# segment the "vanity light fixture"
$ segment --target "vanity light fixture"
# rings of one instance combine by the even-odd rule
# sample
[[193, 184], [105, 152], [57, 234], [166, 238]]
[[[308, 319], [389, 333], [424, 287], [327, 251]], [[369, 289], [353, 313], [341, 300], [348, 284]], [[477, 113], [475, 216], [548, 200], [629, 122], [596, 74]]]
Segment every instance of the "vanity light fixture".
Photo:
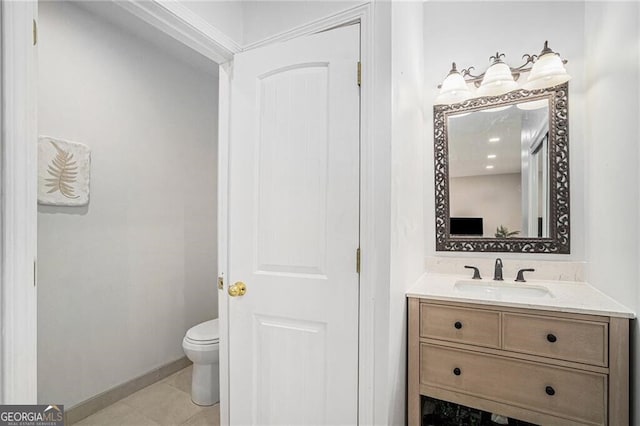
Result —
[[[465, 101], [473, 96], [468, 86], [472, 84], [478, 89], [474, 97], [499, 96], [520, 88], [527, 90], [535, 90], [553, 87], [566, 82], [571, 78], [564, 66], [568, 61], [562, 59], [558, 54], [548, 47], [548, 42], [545, 40], [544, 47], [539, 55], [523, 55], [525, 63], [517, 67], [511, 67], [504, 62], [505, 55], [498, 52], [490, 58], [491, 64], [485, 72], [479, 75], [472, 74], [474, 67], [463, 69], [459, 72], [454, 62], [451, 70], [439, 88], [440, 92], [435, 101], [436, 104], [452, 104]], [[521, 85], [517, 82], [522, 73], [529, 73], [526, 83]]]
[[492, 143], [499, 142], [500, 140], [500, 138], [498, 137], [492, 137], [488, 139], [488, 142]]
[[488, 156], [487, 154], [487, 159], [494, 159], [496, 158], [496, 154], [489, 154]]
[[452, 104], [464, 101], [471, 97], [471, 92], [464, 78], [456, 68], [456, 62], [452, 63], [452, 68], [440, 87], [440, 91], [438, 96], [436, 99], [436, 103], [441, 104]]
[[498, 96], [509, 92], [515, 89], [518, 85], [514, 79], [510, 67], [501, 60], [505, 55], [497, 52], [495, 56], [491, 56], [490, 59], [492, 62], [490, 66], [485, 72], [477, 92], [478, 96]]
[[548, 42], [545, 41], [544, 47], [537, 59], [534, 63], [526, 83], [523, 88], [527, 90], [541, 89], [558, 85], [570, 80], [571, 76], [567, 72], [564, 66], [564, 62], [557, 53], [548, 47]]
[[488, 165], [487, 164], [486, 169], [492, 169], [495, 167], [492, 165]]

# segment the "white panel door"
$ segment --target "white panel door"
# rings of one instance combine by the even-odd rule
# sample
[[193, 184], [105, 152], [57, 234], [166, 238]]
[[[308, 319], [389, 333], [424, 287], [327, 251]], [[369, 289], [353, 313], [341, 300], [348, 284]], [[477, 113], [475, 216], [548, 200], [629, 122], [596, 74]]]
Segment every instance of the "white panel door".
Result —
[[359, 242], [359, 88], [357, 84], [357, 63], [359, 59], [359, 25], [352, 25], [235, 55], [232, 85], [229, 185], [229, 270], [227, 287], [239, 281], [246, 283], [246, 295], [229, 298], [229, 405], [231, 425], [276, 425], [357, 424], [358, 372], [358, 305], [359, 279], [356, 269], [356, 252]]

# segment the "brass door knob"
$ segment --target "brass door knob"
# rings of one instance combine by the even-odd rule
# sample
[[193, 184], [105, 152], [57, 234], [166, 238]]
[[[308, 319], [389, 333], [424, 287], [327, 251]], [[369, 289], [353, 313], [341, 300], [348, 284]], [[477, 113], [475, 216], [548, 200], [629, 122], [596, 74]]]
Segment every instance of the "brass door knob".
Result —
[[245, 295], [247, 290], [246, 289], [246, 285], [242, 282], [236, 282], [236, 283], [232, 285], [228, 288], [228, 292], [231, 297], [236, 297]]

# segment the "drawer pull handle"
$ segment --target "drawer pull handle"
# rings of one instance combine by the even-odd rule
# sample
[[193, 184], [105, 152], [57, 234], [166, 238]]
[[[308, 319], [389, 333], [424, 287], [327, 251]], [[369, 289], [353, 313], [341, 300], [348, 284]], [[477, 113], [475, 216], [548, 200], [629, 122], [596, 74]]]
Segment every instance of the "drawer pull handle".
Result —
[[461, 375], [461, 369], [456, 367], [456, 368], [453, 369], [453, 371], [454, 375], [459, 376]]
[[545, 391], [547, 395], [551, 396], [555, 395], [555, 391], [553, 387], [549, 386], [546, 386]]
[[549, 342], [553, 343], [557, 341], [557, 337], [553, 334], [547, 334], [546, 339], [547, 337], [548, 342]]
[[462, 323], [458, 321], [457, 320], [454, 324], [454, 327], [459, 330], [460, 329], [462, 328]]

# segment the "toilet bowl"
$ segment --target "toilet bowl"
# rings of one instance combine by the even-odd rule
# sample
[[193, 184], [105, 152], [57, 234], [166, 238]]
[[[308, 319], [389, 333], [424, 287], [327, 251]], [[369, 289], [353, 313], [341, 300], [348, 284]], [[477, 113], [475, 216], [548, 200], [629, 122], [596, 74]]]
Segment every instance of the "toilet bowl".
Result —
[[203, 406], [213, 405], [219, 401], [219, 330], [218, 319], [214, 319], [197, 325], [189, 329], [184, 337], [182, 346], [186, 355], [193, 363], [191, 398], [195, 404]]

